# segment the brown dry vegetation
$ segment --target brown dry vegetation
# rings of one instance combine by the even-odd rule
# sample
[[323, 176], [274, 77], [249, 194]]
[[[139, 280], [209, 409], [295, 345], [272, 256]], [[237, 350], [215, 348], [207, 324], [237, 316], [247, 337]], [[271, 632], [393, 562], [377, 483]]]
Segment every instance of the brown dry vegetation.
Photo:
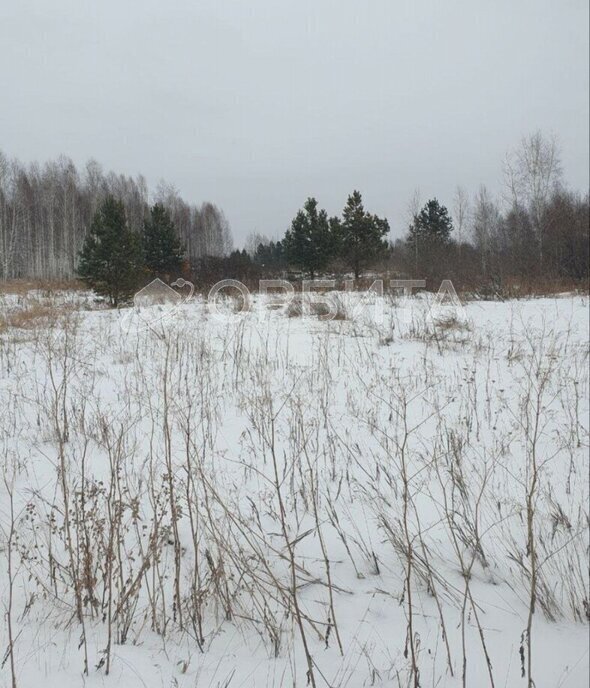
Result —
[[75, 291], [86, 290], [87, 288], [83, 283], [77, 280], [39, 280], [13, 279], [11, 280], [4, 280], [0, 281], [0, 294], [9, 294], [26, 295], [30, 292], [36, 290], [48, 295], [52, 294], [59, 291]]

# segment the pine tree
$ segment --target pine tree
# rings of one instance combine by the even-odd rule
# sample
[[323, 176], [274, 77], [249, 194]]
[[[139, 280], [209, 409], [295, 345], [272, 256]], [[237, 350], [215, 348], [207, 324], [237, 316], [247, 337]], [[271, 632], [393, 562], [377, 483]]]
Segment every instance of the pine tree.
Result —
[[388, 221], [384, 218], [380, 218], [365, 211], [363, 205], [361, 193], [355, 190], [348, 198], [347, 203], [343, 211], [342, 221], [338, 223], [339, 247], [340, 253], [344, 259], [354, 271], [355, 278], [359, 278], [362, 269], [371, 261], [377, 258], [379, 254], [387, 250], [387, 244], [384, 238], [389, 231]]
[[318, 210], [318, 204], [315, 198], [308, 198], [303, 209], [298, 212], [285, 236], [282, 246], [290, 263], [301, 268], [310, 274], [311, 279], [326, 266], [332, 255], [333, 240], [327, 213], [322, 209]]
[[419, 213], [414, 216], [406, 241], [410, 250], [416, 273], [425, 270], [436, 263], [440, 264], [444, 257], [445, 249], [450, 243], [450, 235], [453, 228], [452, 220], [446, 207], [442, 205], [435, 198], [428, 201]]
[[137, 287], [143, 271], [141, 243], [139, 235], [129, 229], [123, 203], [109, 195], [96, 212], [81, 252], [78, 273], [81, 279], [93, 289], [96, 293], [107, 297], [112, 305], [116, 306], [130, 297]]
[[157, 203], [151, 208], [149, 218], [144, 221], [144, 228], [142, 237], [145, 266], [153, 276], [160, 275], [169, 276], [180, 271], [184, 258], [185, 250], [177, 235], [175, 226], [167, 210], [162, 204]]
[[450, 240], [450, 235], [453, 228], [452, 220], [446, 207], [440, 204], [435, 197], [427, 202], [418, 215], [414, 216], [413, 221], [409, 228], [408, 242], [412, 244], [417, 241], [419, 243], [426, 242], [432, 244], [447, 244]]

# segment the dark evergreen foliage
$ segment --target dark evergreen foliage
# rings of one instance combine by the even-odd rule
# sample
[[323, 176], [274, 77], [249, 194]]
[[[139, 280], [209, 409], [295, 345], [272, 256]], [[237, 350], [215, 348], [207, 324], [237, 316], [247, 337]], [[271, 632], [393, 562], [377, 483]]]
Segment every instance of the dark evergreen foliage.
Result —
[[164, 276], [169, 277], [180, 272], [184, 258], [185, 250], [179, 239], [173, 222], [167, 210], [162, 204], [157, 203], [151, 208], [149, 218], [145, 220], [142, 238], [143, 243], [144, 263], [149, 272], [154, 276]]
[[283, 242], [279, 240], [278, 242], [271, 241], [267, 243], [259, 243], [253, 258], [254, 262], [261, 267], [270, 270], [281, 270], [285, 268], [286, 264]]
[[[43, 164], [22, 165], [19, 161], [9, 159], [0, 151], [0, 280], [19, 278], [40, 279], [70, 279], [76, 276], [80, 253], [97, 209], [109, 194], [123, 202], [129, 228], [142, 235], [145, 217], [149, 215], [148, 198], [150, 194], [146, 181], [141, 175], [134, 177], [104, 171], [95, 160], [79, 170], [71, 160], [63, 156]], [[189, 204], [182, 199], [174, 187], [161, 182], [151, 194], [157, 202], [165, 207], [186, 250], [188, 261], [195, 261], [205, 256], [225, 256], [233, 249], [229, 224], [222, 211], [214, 204], [207, 202], [200, 205]]]
[[96, 212], [81, 252], [78, 270], [79, 277], [98, 294], [107, 297], [112, 305], [116, 306], [130, 298], [137, 288], [144, 273], [141, 240], [140, 236], [129, 228], [123, 203], [109, 195]]
[[326, 211], [318, 208], [318, 204], [315, 198], [308, 198], [303, 209], [298, 212], [284, 238], [283, 245], [289, 263], [309, 273], [312, 280], [315, 275], [325, 267], [333, 255], [334, 243], [330, 227], [330, 223]]
[[389, 225], [387, 220], [364, 210], [361, 193], [355, 190], [348, 198], [343, 214], [341, 222], [334, 222], [334, 233], [338, 238], [337, 243], [340, 255], [353, 270], [356, 279], [360, 276], [361, 270], [387, 250], [387, 244], [384, 238], [389, 231]]
[[449, 242], [453, 228], [453, 223], [449, 213], [446, 207], [440, 204], [436, 198], [428, 201], [422, 209], [419, 214], [415, 216], [412, 223], [409, 228], [408, 242], [412, 245], [416, 243], [419, 245], [423, 243], [444, 244]]

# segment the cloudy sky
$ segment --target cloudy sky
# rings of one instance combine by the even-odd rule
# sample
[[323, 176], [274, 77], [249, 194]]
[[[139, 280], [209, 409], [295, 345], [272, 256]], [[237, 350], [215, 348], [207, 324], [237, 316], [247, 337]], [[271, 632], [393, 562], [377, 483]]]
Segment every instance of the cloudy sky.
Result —
[[216, 201], [227, 213], [238, 245], [251, 230], [279, 237], [307, 196], [314, 194], [330, 213], [339, 212], [352, 188], [361, 190], [369, 209], [389, 217], [394, 237], [404, 234], [409, 196], [419, 186], [423, 200], [434, 195], [450, 205], [458, 182], [472, 192], [482, 183], [499, 192], [503, 154], [526, 133], [539, 129], [559, 136], [566, 179], [573, 188], [588, 189], [589, 105], [588, 0], [141, 0], [0, 0], [0, 150], [23, 161], [44, 160], [64, 153], [80, 165], [93, 156], [108, 169], [131, 174], [143, 172], [153, 187], [161, 177], [174, 184], [187, 201]]

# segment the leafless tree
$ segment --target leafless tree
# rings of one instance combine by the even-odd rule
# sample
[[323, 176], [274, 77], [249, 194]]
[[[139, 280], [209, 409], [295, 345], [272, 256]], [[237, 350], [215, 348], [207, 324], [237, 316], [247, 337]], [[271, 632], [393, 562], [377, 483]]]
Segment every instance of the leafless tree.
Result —
[[493, 241], [498, 227], [500, 216], [497, 206], [490, 194], [485, 185], [482, 185], [478, 191], [474, 200], [473, 221], [473, 240], [478, 251], [481, 257], [481, 267], [484, 275], [488, 274]]
[[[81, 176], [72, 160], [64, 156], [41, 166], [35, 163], [26, 167], [16, 160], [10, 160], [0, 152], [0, 279], [24, 278], [45, 279], [68, 279], [75, 276], [78, 256], [98, 205], [108, 193], [123, 201], [130, 226], [134, 231], [141, 231], [149, 206], [149, 192], [145, 178], [141, 174], [135, 178], [110, 172], [105, 174], [96, 160], [89, 160]], [[162, 183], [157, 189], [155, 196], [170, 212], [191, 259], [209, 255], [221, 256], [230, 252], [232, 245], [231, 231], [226, 218], [217, 206], [207, 203], [200, 207], [188, 205], [172, 186]]]
[[542, 216], [551, 194], [558, 189], [561, 183], [562, 172], [559, 149], [555, 136], [546, 137], [540, 130], [530, 135], [523, 137], [518, 147], [507, 154], [504, 166], [506, 193], [507, 198], [513, 206], [522, 206], [527, 208], [530, 213], [537, 236], [540, 263], [543, 264], [544, 252], [544, 236], [542, 220]]
[[469, 196], [464, 186], [458, 185], [455, 192], [453, 207], [453, 215], [454, 225], [456, 230], [457, 240], [459, 244], [459, 250], [465, 238], [464, 236], [464, 232], [467, 225], [469, 213]]
[[250, 256], [254, 256], [258, 248], [261, 244], [266, 246], [270, 243], [270, 239], [265, 235], [258, 232], [251, 232], [246, 239], [244, 247], [247, 252]]

